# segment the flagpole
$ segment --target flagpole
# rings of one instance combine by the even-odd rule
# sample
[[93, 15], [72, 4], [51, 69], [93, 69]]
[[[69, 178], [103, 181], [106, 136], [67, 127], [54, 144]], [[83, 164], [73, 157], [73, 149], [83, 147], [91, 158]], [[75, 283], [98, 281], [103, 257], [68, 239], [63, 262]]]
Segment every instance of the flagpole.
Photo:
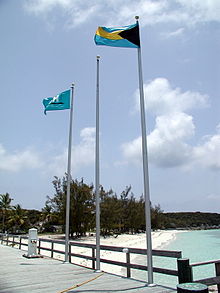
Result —
[[[147, 141], [146, 129], [145, 108], [144, 100], [143, 79], [142, 69], [141, 52], [141, 47], [137, 47], [138, 53], [138, 63], [139, 81], [140, 101], [141, 119], [142, 141], [142, 149], [143, 167], [144, 187], [145, 209], [146, 232], [147, 252], [147, 256], [148, 278], [148, 285], [153, 285], [153, 275], [152, 254], [152, 250], [151, 227], [151, 217], [150, 200], [149, 179], [148, 164]], [[139, 17], [137, 16], [136, 15], [137, 24], [139, 25], [138, 21]]]
[[96, 203], [96, 272], [100, 272], [100, 188], [99, 159], [99, 64], [100, 56], [97, 56], [97, 71], [96, 92], [96, 145], [95, 166], [95, 183]]
[[68, 156], [67, 176], [67, 187], [66, 206], [66, 218], [65, 237], [65, 262], [68, 263], [69, 261], [69, 236], [70, 228], [69, 230], [70, 218], [70, 192], [71, 172], [71, 158], [72, 138], [72, 130], [73, 110], [73, 104], [74, 88], [74, 84], [72, 84], [71, 89], [71, 98], [70, 117], [69, 136]]

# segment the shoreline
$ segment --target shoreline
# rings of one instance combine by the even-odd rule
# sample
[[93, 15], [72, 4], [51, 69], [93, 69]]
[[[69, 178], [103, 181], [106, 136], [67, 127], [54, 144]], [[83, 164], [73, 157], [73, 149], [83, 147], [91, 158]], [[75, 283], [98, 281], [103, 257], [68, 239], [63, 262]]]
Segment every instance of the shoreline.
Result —
[[[117, 246], [123, 246], [129, 248], [129, 247], [146, 249], [146, 233], [140, 233], [138, 234], [120, 234], [116, 237], [112, 236], [103, 237], [102, 235], [100, 238], [100, 244], [102, 245]], [[176, 235], [180, 233], [189, 232], [189, 230], [160, 230], [156, 231], [153, 231], [151, 235], [152, 235], [152, 249], [163, 249], [163, 246], [167, 246], [170, 242], [176, 239]], [[78, 239], [73, 239], [75, 240], [70, 239], [70, 241], [75, 242], [82, 242], [91, 244], [95, 244], [96, 242], [96, 238], [95, 233], [92, 235], [88, 235]], [[46, 239], [60, 239], [65, 240], [65, 235], [63, 234], [57, 234], [43, 235], [39, 234], [39, 238]]]
[[[105, 238], [100, 236], [100, 244], [110, 246], [117, 246], [127, 248], [137, 248], [146, 249], [146, 233], [141, 233], [139, 234], [121, 234], [116, 237], [112, 236]], [[179, 233], [187, 232], [187, 230], [161, 230], [152, 232], [152, 249], [166, 250], [166, 246], [172, 241], [176, 239], [176, 235]], [[121, 252], [107, 251], [100, 250], [100, 257], [105, 259], [114, 260], [125, 262], [126, 260], [126, 254]], [[119, 275], [125, 276], [126, 269], [118, 266], [109, 264], [101, 263], [101, 270], [111, 273]], [[78, 242], [92, 244], [96, 244], [96, 239], [95, 234], [92, 236], [86, 236], [80, 239], [73, 241]], [[74, 263], [87, 267], [91, 267], [91, 260], [76, 258], [74, 256]], [[91, 255], [91, 250], [81, 247], [74, 247], [74, 253], [85, 255]], [[40, 238], [55, 239], [59, 238], [64, 235], [53, 235], [41, 236], [39, 235]], [[138, 263], [140, 256], [136, 255], [131, 255], [131, 263]], [[55, 254], [54, 257], [61, 260], [63, 256], [59, 254]], [[63, 245], [56, 244], [56, 249], [64, 249]], [[47, 243], [44, 244], [47, 245]]]

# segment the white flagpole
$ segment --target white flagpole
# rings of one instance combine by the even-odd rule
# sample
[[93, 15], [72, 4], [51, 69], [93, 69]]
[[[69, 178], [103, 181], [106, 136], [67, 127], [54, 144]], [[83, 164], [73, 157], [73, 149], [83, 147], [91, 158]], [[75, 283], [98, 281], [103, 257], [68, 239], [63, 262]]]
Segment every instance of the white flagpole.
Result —
[[69, 230], [70, 218], [70, 192], [71, 172], [71, 158], [72, 138], [72, 130], [73, 110], [73, 104], [74, 88], [74, 84], [72, 84], [71, 89], [71, 98], [70, 117], [69, 136], [68, 156], [67, 176], [67, 187], [66, 206], [66, 218], [65, 237], [65, 262], [68, 263], [69, 261], [69, 236], [70, 228]]
[[[151, 215], [150, 202], [149, 179], [148, 164], [147, 141], [146, 129], [145, 108], [144, 100], [143, 79], [142, 69], [141, 54], [141, 49], [140, 47], [136, 50], [138, 50], [138, 61], [139, 81], [140, 101], [141, 119], [142, 141], [142, 149], [143, 167], [144, 187], [145, 209], [146, 232], [147, 250], [147, 256], [148, 278], [148, 285], [153, 285], [153, 275], [152, 254], [152, 250], [151, 227]], [[136, 17], [137, 23], [139, 26], [138, 21], [139, 17], [137, 15]]]
[[96, 272], [100, 272], [100, 184], [99, 163], [99, 62], [100, 56], [97, 56], [97, 73], [96, 94], [96, 145], [95, 166], [95, 183], [96, 203]]

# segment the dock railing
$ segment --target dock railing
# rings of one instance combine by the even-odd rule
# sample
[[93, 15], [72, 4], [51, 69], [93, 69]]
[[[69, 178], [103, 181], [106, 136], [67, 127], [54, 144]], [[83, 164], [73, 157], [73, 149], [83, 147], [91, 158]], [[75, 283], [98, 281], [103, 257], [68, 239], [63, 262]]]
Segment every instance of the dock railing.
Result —
[[[147, 249], [130, 248], [114, 246], [100, 245], [100, 251], [105, 251], [107, 255], [107, 251], [122, 253], [125, 255], [125, 260], [124, 262], [101, 257], [100, 262], [103, 263], [122, 267], [120, 268], [125, 268], [127, 277], [130, 278], [132, 274], [132, 269], [147, 271], [148, 269], [147, 265], [139, 264], [131, 262], [133, 256], [143, 255], [147, 256]], [[75, 258], [80, 258], [91, 262], [87, 262], [85, 266], [90, 268], [95, 269], [96, 253], [96, 245], [94, 244], [85, 243], [70, 241], [69, 244], [69, 262], [78, 264], [72, 260]], [[39, 238], [37, 247], [38, 249], [38, 253], [42, 255], [48, 256], [52, 258], [57, 258], [58, 255], [65, 255], [65, 248], [64, 250], [65, 240], [59, 240]], [[10, 235], [0, 234], [0, 243], [3, 244], [12, 246], [23, 250], [27, 250], [28, 242], [28, 237], [21, 235]], [[152, 256], [166, 257], [176, 259], [183, 257], [181, 251], [156, 250], [152, 250]], [[158, 267], [153, 267], [153, 272], [177, 277], [179, 276], [178, 270]], [[77, 254], [77, 248], [84, 249], [85, 253], [79, 252]]]
[[[189, 264], [189, 259], [182, 258], [182, 251], [154, 250], [152, 252], [152, 256], [166, 257], [176, 259], [177, 263], [177, 270], [157, 267], [153, 267], [153, 272], [178, 277], [177, 283], [197, 282], [202, 283], [208, 286], [217, 285], [218, 293], [220, 293], [220, 260], [209, 261]], [[147, 250], [145, 249], [120, 247], [101, 245], [99, 251], [124, 253], [126, 256], [124, 262], [105, 258], [101, 258], [99, 262], [122, 267], [126, 269], [126, 276], [130, 278], [132, 269], [147, 271], [147, 266], [131, 262], [131, 256], [138, 255], [147, 255]], [[95, 270], [95, 264], [96, 258], [95, 254], [96, 250], [96, 245], [92, 244], [70, 241], [69, 244], [69, 263], [80, 264], [73, 261], [73, 258], [80, 258], [91, 262], [87, 262], [85, 266]], [[37, 249], [39, 254], [53, 258], [59, 258], [60, 255], [65, 255], [65, 240], [59, 240], [40, 238], [39, 237]], [[4, 234], [0, 233], [0, 244], [2, 244], [18, 248], [23, 250], [27, 250], [28, 242], [28, 236]], [[215, 265], [215, 271], [216, 275], [210, 278], [195, 280], [193, 278], [193, 268], [200, 266], [209, 265], [211, 264]], [[80, 252], [77, 253], [77, 248], [81, 248]], [[82, 254], [82, 248], [86, 252]]]
[[195, 267], [207, 265], [214, 264], [215, 266], [215, 272], [216, 276], [208, 278], [198, 280], [194, 280], [194, 282], [196, 282], [204, 284], [208, 286], [217, 285], [218, 293], [220, 293], [220, 259], [218, 260], [208, 261], [204, 262], [194, 263], [190, 264], [190, 266], [192, 270], [192, 276], [193, 274], [193, 268]]

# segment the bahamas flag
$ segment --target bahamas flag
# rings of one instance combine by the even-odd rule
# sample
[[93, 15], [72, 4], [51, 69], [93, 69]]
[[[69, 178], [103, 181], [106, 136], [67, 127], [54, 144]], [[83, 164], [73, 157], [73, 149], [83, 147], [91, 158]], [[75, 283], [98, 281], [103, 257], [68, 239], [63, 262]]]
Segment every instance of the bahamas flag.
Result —
[[96, 45], [103, 45], [117, 47], [123, 47], [136, 48], [140, 47], [139, 27], [138, 23], [132, 25], [114, 28], [100, 27], [97, 29], [94, 40], [95, 40]]
[[44, 113], [45, 115], [47, 111], [59, 110], [70, 109], [70, 90], [67, 90], [63, 92], [54, 97], [45, 98], [43, 101], [43, 104], [45, 108]]

